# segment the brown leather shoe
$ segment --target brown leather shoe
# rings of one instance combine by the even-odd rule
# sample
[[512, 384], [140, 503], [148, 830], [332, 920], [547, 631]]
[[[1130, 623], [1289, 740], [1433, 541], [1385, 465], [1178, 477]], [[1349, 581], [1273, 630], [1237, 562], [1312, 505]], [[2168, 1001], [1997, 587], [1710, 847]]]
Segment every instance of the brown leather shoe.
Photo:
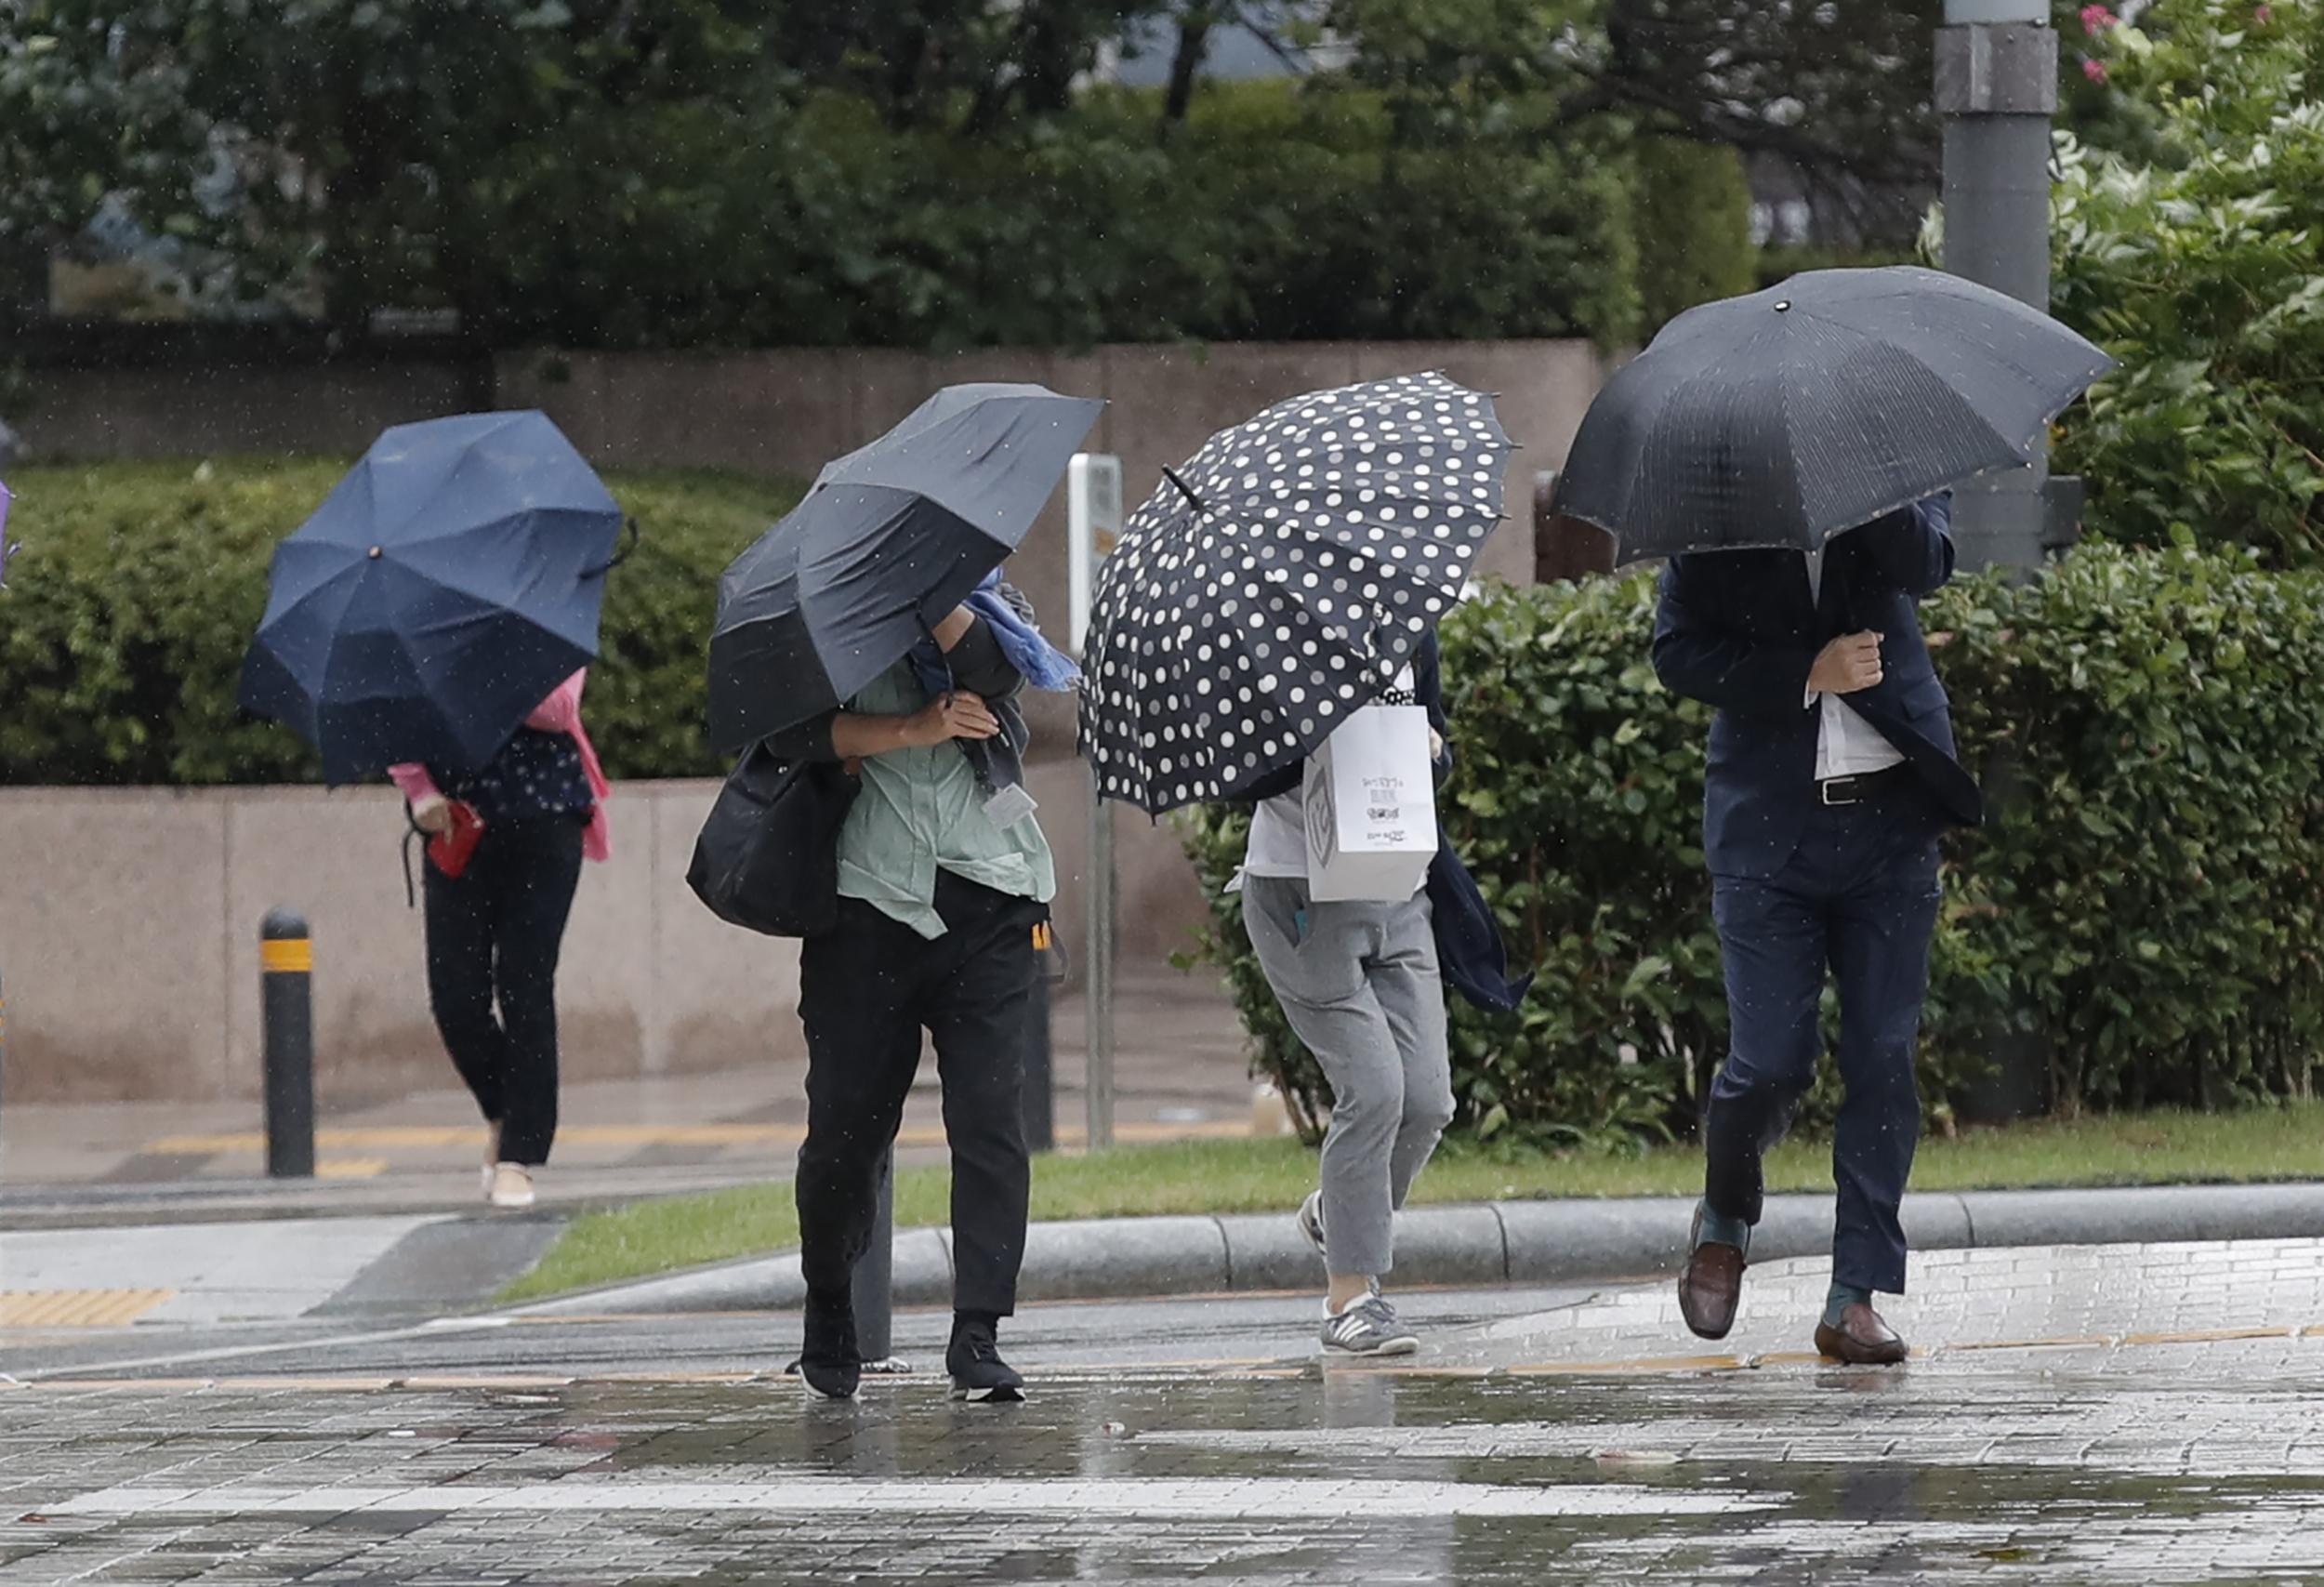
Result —
[[1854, 1365], [1879, 1366], [1902, 1364], [1909, 1355], [1907, 1343], [1868, 1303], [1854, 1303], [1843, 1308], [1840, 1327], [1819, 1322], [1815, 1333], [1815, 1345], [1823, 1356]]
[[1738, 1307], [1741, 1280], [1747, 1263], [1746, 1252], [1731, 1245], [1699, 1241], [1700, 1215], [1697, 1211], [1694, 1231], [1690, 1235], [1690, 1255], [1678, 1287], [1680, 1307], [1685, 1323], [1697, 1337], [1714, 1341], [1723, 1339], [1732, 1329]]

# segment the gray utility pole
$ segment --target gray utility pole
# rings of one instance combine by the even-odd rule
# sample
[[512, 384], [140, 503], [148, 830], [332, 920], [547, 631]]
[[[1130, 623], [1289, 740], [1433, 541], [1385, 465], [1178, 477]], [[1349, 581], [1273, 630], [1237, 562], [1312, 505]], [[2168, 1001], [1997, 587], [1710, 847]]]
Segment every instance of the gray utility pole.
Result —
[[[1945, 25], [1936, 32], [1934, 104], [1943, 125], [1944, 269], [2047, 311], [2050, 287], [2049, 217], [2053, 119], [2057, 104], [2058, 39], [2049, 23], [2049, 0], [1944, 0]], [[1952, 529], [1964, 569], [2039, 566], [2047, 552], [2070, 542], [2080, 509], [2079, 481], [2049, 479], [2045, 456], [2035, 467], [1974, 482], [1955, 493]]]
[[[2052, 129], [2057, 101], [2058, 40], [2048, 22], [2049, 0], [1945, 0], [1944, 20], [1935, 36], [1934, 105], [1943, 126], [1944, 269], [2048, 311]], [[2051, 551], [2070, 543], [2080, 517], [2080, 482], [2048, 476], [2046, 443], [2032, 467], [1970, 482], [1954, 492], [1951, 529], [1964, 571], [2006, 566], [2029, 576]], [[1974, 1123], [2033, 1116], [2044, 1110], [2050, 1058], [2039, 1037], [1998, 1027], [1989, 1033], [1991, 1075], [1959, 1099], [1963, 1116]], [[2015, 767], [2005, 755], [1985, 766], [1988, 801], [1999, 806], [2014, 800]]]

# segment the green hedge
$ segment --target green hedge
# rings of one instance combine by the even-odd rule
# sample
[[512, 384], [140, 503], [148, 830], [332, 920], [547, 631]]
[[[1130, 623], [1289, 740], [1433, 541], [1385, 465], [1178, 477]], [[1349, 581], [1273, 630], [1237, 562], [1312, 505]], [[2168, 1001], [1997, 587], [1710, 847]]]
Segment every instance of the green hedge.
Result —
[[[12, 566], [0, 609], [0, 778], [11, 784], [211, 784], [303, 781], [318, 776], [316, 760], [289, 730], [244, 717], [234, 704], [243, 655], [263, 612], [271, 547], [312, 511], [348, 466], [336, 460], [223, 460], [20, 467], [8, 477], [17, 497], [10, 531], [30, 548]], [[718, 769], [705, 747], [703, 645], [714, 606], [716, 577], [730, 558], [796, 499], [796, 487], [719, 475], [667, 472], [608, 476], [608, 485], [644, 530], [637, 553], [610, 577], [601, 660], [593, 670], [588, 708], [593, 734], [615, 776], [693, 775]]]
[[[2139, 554], [2093, 546], [2022, 589], [1989, 578], [1956, 584], [1923, 614], [1954, 703], [1965, 755], [1990, 776], [2006, 757], [2018, 791], [1988, 828], [1951, 839], [1921, 1065], [1924, 1096], [1936, 1110], [1985, 1072], [1980, 1055], [1998, 1019], [2050, 1038], [2052, 1103], [2061, 1112], [2171, 1104], [2216, 1106], [2311, 1092], [2324, 1025], [2318, 903], [2324, 871], [2324, 720], [2312, 692], [2324, 668], [2324, 581], [2266, 575], [2184, 549]], [[1455, 1001], [1455, 1081], [1467, 1124], [1487, 1134], [1505, 1126], [1604, 1140], [1688, 1133], [1724, 1044], [1725, 1012], [1698, 828], [1707, 709], [1662, 690], [1647, 658], [1654, 584], [1646, 575], [1528, 590], [1496, 588], [1446, 624], [1446, 679], [1462, 759], [1443, 817], [1539, 980], [1517, 1016], [1489, 1019]], [[1323, 1084], [1280, 1019], [1221, 887], [1239, 859], [1245, 818], [1216, 809], [1185, 819], [1183, 835], [1217, 905], [1209, 945], [1259, 1044], [1259, 1064], [1313, 1104]]]

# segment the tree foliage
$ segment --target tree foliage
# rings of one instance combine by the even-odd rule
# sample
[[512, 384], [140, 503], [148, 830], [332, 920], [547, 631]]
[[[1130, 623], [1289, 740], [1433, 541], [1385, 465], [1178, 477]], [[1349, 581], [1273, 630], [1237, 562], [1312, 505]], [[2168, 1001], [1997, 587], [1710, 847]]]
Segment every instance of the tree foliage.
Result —
[[2054, 311], [2114, 352], [2122, 367], [2066, 417], [2060, 462], [2092, 480], [2089, 526], [2118, 540], [2159, 546], [2187, 531], [2206, 540], [2245, 546], [2275, 566], [2324, 565], [2324, 532], [2316, 509], [2324, 483], [2324, 101], [2314, 66], [2324, 48], [2324, 9], [2302, 0], [2157, 0], [2133, 29], [2093, 6], [2082, 52], [2114, 97], [2101, 148], [2062, 140], [2054, 200]]
[[[802, 340], [842, 322], [869, 339], [921, 344], [1106, 336], [1522, 335], [1577, 329], [1617, 341], [1635, 329], [1623, 152], [1640, 129], [1716, 143], [1789, 112], [1746, 112], [1718, 19], [1693, 32], [1657, 11], [1655, 49], [1641, 54], [1634, 0], [1327, 0], [1307, 7], [1231, 0], [0, 0], [0, 239], [66, 239], [110, 193], [152, 231], [181, 239], [217, 293], [324, 315], [344, 337], [362, 333], [375, 310], [453, 310], [469, 337], [500, 345], [544, 335], [599, 343]], [[1204, 41], [1228, 24], [1267, 27], [1286, 49], [1337, 41], [1334, 69], [1274, 86], [1196, 85]], [[1171, 84], [1158, 96], [1091, 90], [1085, 74], [1128, 37], [1174, 38]], [[1710, 49], [1699, 73], [1680, 66], [1679, 44]], [[1219, 280], [1198, 247], [1253, 278]], [[1310, 234], [1321, 240], [1312, 266], [1287, 259]], [[1639, 86], [1644, 67], [1692, 85]], [[1344, 311], [1314, 300], [1317, 286], [1346, 292]]]
[[499, 306], [493, 258], [509, 225], [525, 218], [506, 204], [512, 172], [559, 162], [566, 131], [645, 102], [689, 101], [732, 87], [757, 61], [756, 0], [155, 0], [130, 8], [96, 0], [0, 0], [0, 169], [31, 176], [30, 193], [0, 194], [0, 208], [19, 229], [68, 227], [86, 219], [104, 192], [126, 193], [149, 226], [212, 245], [252, 291], [312, 271], [331, 321], [356, 331], [373, 307], [446, 302], [484, 330]]

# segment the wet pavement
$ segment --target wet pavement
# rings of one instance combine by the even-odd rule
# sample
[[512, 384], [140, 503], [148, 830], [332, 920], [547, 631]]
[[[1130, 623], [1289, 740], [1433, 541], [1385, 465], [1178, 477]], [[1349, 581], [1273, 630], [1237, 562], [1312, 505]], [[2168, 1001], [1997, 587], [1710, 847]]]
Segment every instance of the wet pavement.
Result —
[[1802, 1300], [1821, 1291], [1820, 1263], [1775, 1264], [1753, 1274], [1738, 1334], [1715, 1356], [1664, 1325], [1667, 1283], [1581, 1292], [1444, 1292], [1406, 1298], [1431, 1347], [1402, 1368], [1319, 1367], [1309, 1297], [1032, 1307], [1006, 1336], [1036, 1382], [1023, 1407], [955, 1406], [931, 1369], [942, 1316], [902, 1316], [898, 1342], [925, 1371], [871, 1384], [855, 1406], [812, 1404], [775, 1372], [798, 1324], [772, 1313], [684, 1318], [484, 1318], [394, 1330], [128, 1329], [99, 1348], [86, 1335], [12, 1335], [0, 1400], [0, 1581], [376, 1583], [1142, 1580], [1216, 1583], [1790, 1581], [2213, 1583], [2324, 1579], [2324, 1240], [1929, 1256], [1894, 1314], [1924, 1353], [1903, 1369], [1849, 1370], [1799, 1354]]

